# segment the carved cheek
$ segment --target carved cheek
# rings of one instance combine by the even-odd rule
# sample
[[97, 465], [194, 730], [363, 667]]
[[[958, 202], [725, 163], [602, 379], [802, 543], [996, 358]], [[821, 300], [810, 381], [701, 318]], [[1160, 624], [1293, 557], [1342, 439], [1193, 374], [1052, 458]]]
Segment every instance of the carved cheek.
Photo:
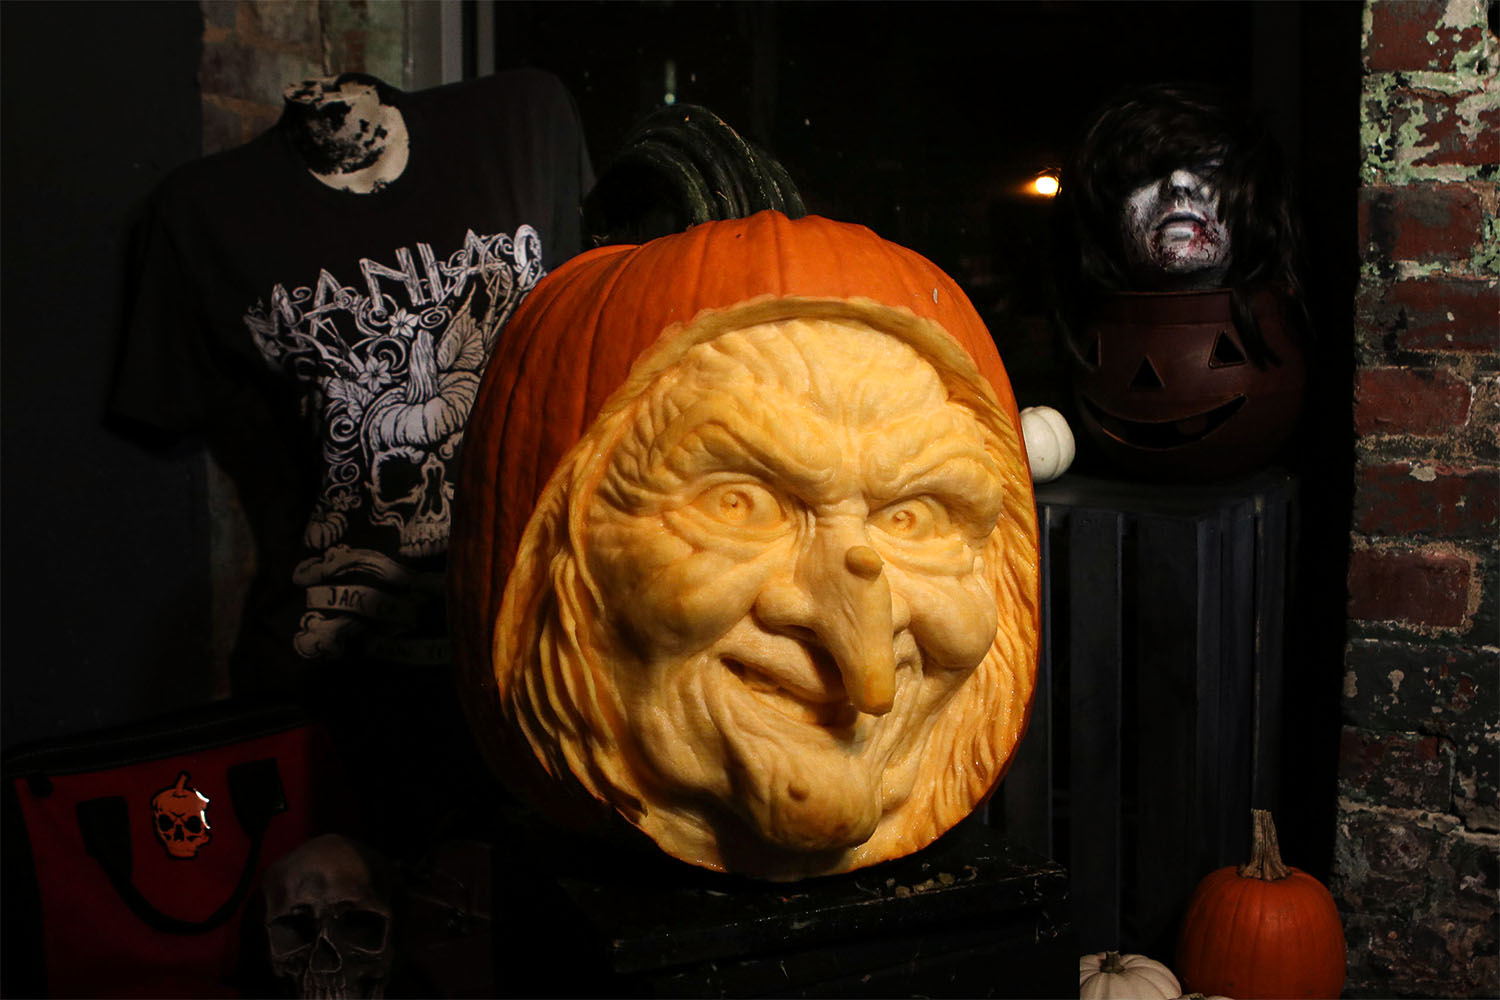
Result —
[[773, 553], [764, 553], [751, 560], [743, 561], [714, 552], [700, 551], [667, 566], [649, 583], [643, 595], [642, 608], [652, 608], [657, 618], [656, 645], [660, 648], [699, 650], [712, 643], [749, 614], [756, 598], [778, 561]]
[[973, 571], [955, 575], [917, 573], [892, 566], [889, 570], [893, 593], [906, 601], [910, 609], [912, 632], [923, 655], [925, 665], [941, 669], [967, 671], [978, 665], [995, 640], [998, 618], [995, 596], [983, 577]]
[[700, 650], [717, 639], [748, 614], [763, 584], [792, 553], [790, 541], [771, 543], [751, 555], [738, 546], [729, 551], [692, 544], [666, 527], [659, 516], [616, 515], [598, 522], [590, 532], [589, 565], [604, 596], [606, 612], [633, 640], [637, 653], [646, 659]]

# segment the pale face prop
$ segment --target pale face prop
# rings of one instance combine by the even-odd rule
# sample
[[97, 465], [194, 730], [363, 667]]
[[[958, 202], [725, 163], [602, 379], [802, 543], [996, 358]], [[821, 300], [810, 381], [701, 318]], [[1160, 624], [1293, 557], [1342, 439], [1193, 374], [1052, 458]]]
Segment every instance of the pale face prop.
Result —
[[[1005, 513], [1013, 449], [999, 441], [1010, 422], [984, 396], [953, 391], [954, 375], [900, 339], [857, 321], [808, 318], [753, 324], [692, 345], [628, 406], [617, 409], [575, 448], [563, 552], [549, 560], [558, 618], [540, 629], [510, 615], [538, 598], [509, 588], [496, 641], [496, 664], [526, 657], [527, 638], [512, 654], [507, 622], [534, 636], [543, 674], [514, 682], [522, 728], [550, 769], [565, 767], [676, 857], [779, 879], [846, 870], [920, 847], [966, 814], [980, 794], [968, 786], [995, 777], [984, 768], [1011, 748], [986, 746], [991, 721], [1029, 697], [1031, 664], [1008, 663], [1018, 612], [1007, 549], [1031, 558], [1025, 528]], [[558, 699], [578, 704], [577, 717], [555, 710]]]
[[1219, 215], [1219, 195], [1212, 175], [1217, 165], [1211, 163], [1200, 167], [1175, 169], [1169, 175], [1137, 187], [1127, 198], [1121, 213], [1124, 249], [1130, 268], [1143, 287], [1166, 291], [1212, 288], [1222, 285], [1230, 264], [1230, 233]]

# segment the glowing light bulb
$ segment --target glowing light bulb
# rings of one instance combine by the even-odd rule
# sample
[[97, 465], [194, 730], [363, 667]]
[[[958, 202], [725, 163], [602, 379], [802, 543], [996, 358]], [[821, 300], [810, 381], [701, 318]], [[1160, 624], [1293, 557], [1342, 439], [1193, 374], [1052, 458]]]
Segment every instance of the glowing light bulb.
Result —
[[1059, 182], [1056, 177], [1044, 174], [1036, 178], [1032, 184], [1032, 188], [1038, 195], [1049, 198], [1055, 196], [1059, 189]]

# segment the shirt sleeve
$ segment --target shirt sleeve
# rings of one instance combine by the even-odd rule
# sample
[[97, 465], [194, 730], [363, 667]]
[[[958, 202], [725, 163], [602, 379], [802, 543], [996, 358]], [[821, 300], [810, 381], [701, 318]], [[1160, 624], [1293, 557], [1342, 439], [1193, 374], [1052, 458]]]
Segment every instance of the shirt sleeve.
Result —
[[109, 408], [112, 415], [160, 431], [184, 433], [202, 430], [212, 410], [212, 400], [223, 398], [227, 380], [210, 354], [210, 320], [202, 306], [202, 292], [188, 264], [181, 233], [175, 231], [160, 200], [154, 200], [134, 238], [128, 269], [128, 307]]
[[550, 270], [585, 249], [582, 204], [585, 195], [594, 183], [594, 176], [581, 117], [575, 98], [559, 78], [549, 73], [541, 75], [542, 99], [537, 103], [547, 111], [541, 129], [548, 139], [541, 145], [549, 152], [546, 168], [552, 176], [553, 242], [545, 248], [546, 266]]

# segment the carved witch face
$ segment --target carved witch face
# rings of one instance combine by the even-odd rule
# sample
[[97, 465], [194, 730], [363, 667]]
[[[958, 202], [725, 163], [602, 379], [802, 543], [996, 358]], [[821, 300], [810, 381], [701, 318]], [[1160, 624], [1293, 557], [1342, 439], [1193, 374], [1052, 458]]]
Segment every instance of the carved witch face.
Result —
[[1000, 475], [979, 422], [964, 408], [951, 404], [936, 371], [910, 348], [881, 333], [835, 322], [795, 321], [742, 330], [694, 348], [671, 377], [657, 382], [616, 451], [588, 509], [584, 538], [590, 574], [605, 599], [601, 654], [615, 663], [626, 728], [638, 748], [646, 781], [668, 796], [700, 800], [702, 809], [731, 815], [764, 840], [795, 851], [841, 850], [868, 841], [880, 818], [909, 796], [935, 715], [995, 641], [996, 595], [978, 570], [1003, 499]]
[[1219, 194], [1214, 177], [1218, 164], [1212, 163], [1175, 169], [1168, 175], [1140, 185], [1130, 193], [1120, 211], [1124, 252], [1132, 274], [1143, 289], [1167, 291], [1213, 288], [1222, 285], [1230, 264], [1231, 239], [1228, 228], [1219, 217]]
[[921, 847], [968, 813], [1012, 748], [995, 744], [995, 725], [1028, 701], [1032, 674], [1023, 636], [1032, 615], [1020, 584], [1033, 557], [1029, 517], [1014, 510], [1019, 462], [1011, 421], [967, 374], [852, 315], [750, 322], [688, 344], [631, 399], [607, 412], [571, 453], [534, 515], [497, 624], [495, 660], [517, 723], [550, 775], [568, 771], [675, 857], [776, 879], [842, 871]]
[[932, 843], [976, 808], [1004, 776], [1027, 724], [1035, 682], [1039, 617], [1036, 509], [1013, 393], [989, 331], [954, 281], [925, 259], [858, 226], [770, 211], [702, 225], [637, 246], [603, 246], [570, 260], [539, 283], [506, 326], [467, 424], [450, 553], [449, 590], [457, 668], [471, 727], [495, 774], [545, 817], [577, 830], [642, 834], [669, 856], [701, 867], [778, 880], [841, 873], [907, 855]]

